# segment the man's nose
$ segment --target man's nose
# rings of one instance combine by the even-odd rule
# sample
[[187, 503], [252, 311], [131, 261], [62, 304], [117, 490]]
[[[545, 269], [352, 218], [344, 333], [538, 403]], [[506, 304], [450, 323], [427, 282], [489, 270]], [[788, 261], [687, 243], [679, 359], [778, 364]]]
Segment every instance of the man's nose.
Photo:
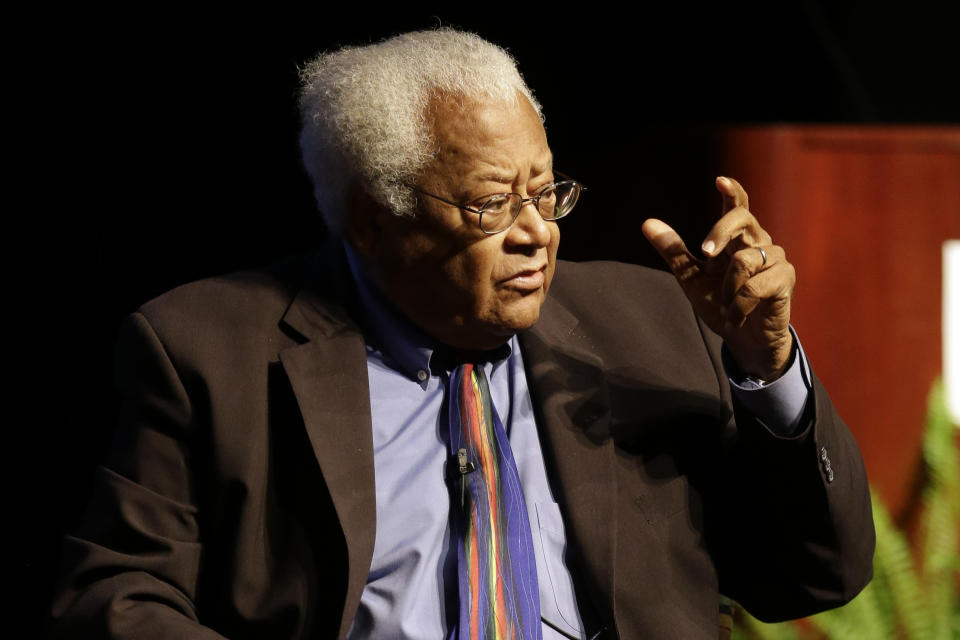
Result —
[[548, 245], [551, 239], [551, 233], [550, 224], [556, 224], [544, 220], [533, 202], [526, 202], [522, 206], [517, 218], [507, 232], [507, 241], [519, 244], [528, 244], [540, 247]]

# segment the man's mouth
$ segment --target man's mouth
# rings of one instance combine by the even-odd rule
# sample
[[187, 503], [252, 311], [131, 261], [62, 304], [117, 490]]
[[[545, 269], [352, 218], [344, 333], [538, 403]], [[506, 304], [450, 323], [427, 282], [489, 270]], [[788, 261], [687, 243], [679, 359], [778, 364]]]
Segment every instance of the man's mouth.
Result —
[[536, 269], [527, 269], [516, 272], [511, 276], [501, 281], [501, 285], [514, 289], [522, 291], [532, 291], [541, 288], [545, 282], [545, 276], [546, 264], [541, 267]]

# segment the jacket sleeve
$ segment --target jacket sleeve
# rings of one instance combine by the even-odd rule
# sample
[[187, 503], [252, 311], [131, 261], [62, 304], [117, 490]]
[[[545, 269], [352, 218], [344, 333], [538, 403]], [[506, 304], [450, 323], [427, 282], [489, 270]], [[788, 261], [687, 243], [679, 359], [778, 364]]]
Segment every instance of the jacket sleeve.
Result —
[[143, 315], [133, 314], [124, 328], [118, 348], [117, 382], [121, 398], [121, 418], [109, 464], [98, 470], [94, 497], [77, 532], [65, 540], [63, 554], [63, 577], [52, 607], [52, 636], [60, 638], [193, 638], [211, 640], [223, 637], [200, 624], [195, 605], [200, 564], [203, 558], [190, 460], [194, 437], [195, 410], [179, 374], [150, 324]]
[[[727, 431], [729, 437], [709, 503], [710, 542], [717, 565], [721, 592], [737, 601], [756, 617], [767, 622], [796, 618], [847, 603], [871, 580], [875, 540], [870, 499], [865, 469], [855, 439], [837, 413], [823, 385], [811, 371], [811, 390], [798, 433], [788, 438], [775, 434], [732, 397], [733, 416]], [[724, 394], [729, 394], [728, 381], [719, 356], [719, 338], [702, 328]]]

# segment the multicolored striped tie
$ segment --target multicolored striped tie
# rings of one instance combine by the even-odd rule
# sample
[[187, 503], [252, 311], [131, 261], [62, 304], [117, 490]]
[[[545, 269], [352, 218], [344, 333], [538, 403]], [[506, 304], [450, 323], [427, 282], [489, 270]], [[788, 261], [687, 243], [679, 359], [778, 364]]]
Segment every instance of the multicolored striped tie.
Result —
[[541, 627], [536, 567], [528, 516], [516, 466], [504, 428], [493, 406], [486, 374], [480, 365], [464, 364], [455, 369], [449, 382], [451, 448], [457, 460], [460, 489], [459, 511], [455, 505], [454, 529], [459, 535], [459, 588], [460, 608], [457, 640], [485, 640], [541, 639]]

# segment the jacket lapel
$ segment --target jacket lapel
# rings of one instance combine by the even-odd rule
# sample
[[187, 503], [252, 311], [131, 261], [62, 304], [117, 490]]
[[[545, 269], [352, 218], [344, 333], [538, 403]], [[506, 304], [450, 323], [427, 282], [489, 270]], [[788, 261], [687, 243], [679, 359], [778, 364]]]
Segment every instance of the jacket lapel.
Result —
[[[280, 352], [280, 360], [293, 389], [311, 445], [330, 495], [346, 541], [348, 556], [348, 581], [338, 637], [345, 637], [358, 606], [368, 575], [374, 547], [376, 502], [371, 418], [365, 345], [362, 335], [345, 310], [342, 296], [334, 295], [332, 301], [307, 286], [296, 297], [284, 316], [283, 323], [306, 338], [307, 342]], [[323, 279], [327, 282], [349, 282], [347, 274], [335, 275], [328, 271]]]
[[568, 536], [580, 565], [578, 582], [591, 597], [594, 607], [608, 627], [613, 628], [613, 609], [616, 527], [616, 485], [614, 449], [610, 431], [610, 404], [601, 360], [592, 351], [577, 329], [578, 320], [551, 295], [544, 304], [539, 322], [530, 330], [519, 336], [533, 402], [538, 411], [537, 417], [543, 450], [551, 476], [551, 484], [562, 506]]

